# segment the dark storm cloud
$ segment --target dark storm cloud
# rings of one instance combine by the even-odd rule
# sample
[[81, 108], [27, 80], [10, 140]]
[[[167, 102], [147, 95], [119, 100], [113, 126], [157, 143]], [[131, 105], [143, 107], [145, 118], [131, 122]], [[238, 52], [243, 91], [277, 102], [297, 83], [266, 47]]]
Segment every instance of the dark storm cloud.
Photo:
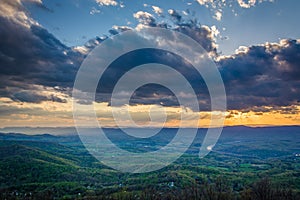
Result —
[[34, 103], [39, 103], [43, 101], [53, 101], [62, 103], [66, 103], [66, 100], [60, 98], [52, 94], [53, 95], [40, 95], [33, 91], [22, 91], [20, 92], [14, 93], [11, 98], [15, 101], [25, 102]]
[[[65, 100], [53, 95], [44, 95], [35, 90], [37, 85], [48, 87], [63, 93], [70, 94], [76, 73], [85, 56], [95, 47], [105, 40], [108, 36], [94, 38], [88, 41], [84, 46], [77, 48], [70, 48], [63, 44], [44, 28], [34, 23], [28, 24], [25, 18], [16, 20], [0, 14], [0, 96], [10, 98], [15, 101], [30, 102], [52, 101], [65, 102]], [[279, 43], [252, 46], [234, 55], [222, 59], [217, 62], [224, 81], [227, 94], [229, 109], [254, 110], [264, 106], [271, 106], [275, 108], [299, 104], [300, 100], [300, 45], [298, 40], [283, 40]], [[148, 52], [141, 55], [133, 54], [121, 61], [115, 63], [115, 67], [112, 71], [108, 71], [108, 75], [103, 81], [106, 85], [105, 90], [99, 92], [96, 96], [97, 101], [108, 102], [110, 97], [108, 93], [112, 85], [114, 74], [124, 73], [124, 63], [134, 60], [136, 64], [143, 64], [152, 59], [176, 67], [179, 71], [187, 76], [193, 86], [198, 89], [197, 93], [203, 110], [209, 109], [209, 96], [204, 82], [190, 70], [184, 70], [191, 68], [183, 61], [166, 52]], [[151, 14], [144, 12], [138, 12], [135, 16], [141, 24], [154, 27], [166, 28], [186, 34], [201, 44], [210, 55], [217, 57], [217, 47], [213, 32], [209, 27], [200, 25], [196, 20], [186, 19], [173, 9], [169, 14], [173, 22], [169, 24], [157, 21]], [[147, 103], [153, 103], [171, 106], [178, 105], [177, 99], [167, 90], [160, 89], [156, 86], [149, 86], [137, 91], [132, 98], [132, 104]], [[115, 26], [109, 33], [113, 35], [133, 28], [123, 26]], [[15, 1], [5, 1], [7, 5], [12, 6], [19, 12], [25, 9]], [[89, 101], [81, 101], [85, 104], [92, 103]], [[292, 112], [287, 109], [281, 112]]]
[[[27, 101], [31, 101], [29, 97], [23, 98], [15, 98], [13, 94], [17, 88], [21, 91], [31, 89], [33, 84], [52, 87], [56, 86], [71, 87], [77, 70], [83, 57], [80, 53], [74, 51], [64, 45], [45, 29], [32, 23], [30, 27], [22, 21], [17, 21], [5, 16], [0, 16], [0, 69], [0, 95], [6, 97]], [[37, 100], [48, 100], [48, 97], [43, 97], [39, 96]], [[61, 102], [61, 100], [53, 97], [52, 100]], [[18, 7], [17, 10], [22, 9]]]
[[[53, 94], [44, 93], [44, 91], [49, 90], [53, 93], [57, 92], [69, 94], [73, 85], [76, 73], [81, 63], [84, 58], [85, 54], [73, 48], [68, 47], [63, 44], [55, 37], [45, 29], [36, 23], [30, 16], [28, 12], [22, 4], [29, 3], [44, 9], [47, 9], [40, 1], [34, 0], [18, 1], [20, 0], [4, 0], [0, 5], [0, 58], [0, 96], [9, 98], [15, 101], [40, 103], [42, 101], [53, 101], [63, 103], [67, 101]], [[98, 38], [88, 41], [84, 48], [88, 51], [96, 46], [102, 39]]]
[[[122, 75], [123, 74], [132, 67], [148, 63], [159, 63], [174, 67], [177, 70], [186, 77], [186, 78], [195, 89], [200, 101], [200, 108], [203, 110], [209, 110], [210, 106], [210, 101], [207, 88], [201, 76], [202, 75], [197, 75], [197, 71], [184, 70], [194, 68], [189, 64], [187, 64], [184, 58], [178, 58], [169, 52], [142, 50], [144, 51], [129, 54], [113, 63], [111, 67], [107, 72], [104, 77], [101, 84], [103, 86], [100, 90], [98, 87], [98, 94], [95, 99], [100, 102], [106, 102], [110, 100], [110, 95], [115, 84], [115, 81], [120, 78], [116, 74]], [[190, 37], [200, 43], [203, 48], [212, 55], [217, 55], [216, 45], [214, 35], [212, 31], [209, 27], [200, 25], [197, 20], [183, 19], [179, 13], [174, 10], [169, 10], [170, 19], [173, 24], [166, 24], [163, 22], [159, 22], [149, 13], [140, 11], [134, 14], [134, 17], [141, 23], [139, 24], [154, 27], [165, 28], [177, 31], [189, 36]], [[143, 88], [143, 90], [136, 91], [131, 98], [130, 104], [159, 104], [169, 106], [177, 106], [178, 104], [177, 98], [167, 90], [162, 89], [161, 87], [152, 85]], [[113, 34], [132, 29], [129, 27], [124, 27], [114, 26]], [[144, 77], [138, 77], [142, 79]]]
[[[173, 53], [167, 51], [154, 49], [148, 48], [150, 49], [142, 49], [129, 52], [116, 59], [115, 61], [111, 63], [103, 74], [99, 82], [97, 92], [96, 101], [101, 102], [109, 102], [114, 88], [120, 78], [127, 72], [134, 68], [134, 67], [149, 63], [157, 63], [172, 67], [186, 78], [194, 89], [196, 94], [198, 94], [200, 100], [204, 101], [209, 103], [209, 96], [208, 91], [203, 79], [196, 69], [183, 58]], [[168, 106], [179, 106], [177, 99], [170, 90], [157, 84], [148, 84], [136, 90], [133, 95], [129, 103], [130, 105], [139, 104], [158, 104]], [[172, 79], [172, 77], [165, 77], [166, 74], [160, 74], [156, 73], [155, 76], [160, 79]], [[150, 71], [136, 78], [139, 79], [146, 79], [149, 75]], [[209, 110], [209, 104], [201, 104], [200, 106], [202, 110]], [[176, 80], [171, 83], [175, 84]]]
[[[282, 113], [293, 112], [279, 107], [286, 106], [299, 105], [300, 101], [300, 45], [298, 40], [283, 40], [278, 43], [268, 43], [245, 48], [234, 55], [226, 57], [217, 62], [221, 74], [224, 81], [228, 102], [228, 108], [249, 111], [261, 111], [260, 108], [264, 111], [277, 111]], [[209, 96], [204, 81], [197, 76], [193, 79], [193, 73], [181, 70], [189, 68], [183, 61], [165, 52], [144, 52], [145, 55], [139, 54], [132, 54], [120, 62], [118, 68], [118, 62], [114, 63], [116, 65], [115, 70], [111, 71], [112, 76], [118, 72], [121, 73], [128, 68], [124, 67], [124, 63], [129, 63], [133, 61], [137, 65], [150, 62], [150, 58], [155, 60], [159, 63], [162, 63], [171, 66], [178, 66], [177, 68], [181, 73], [185, 73], [193, 86], [198, 89], [197, 94], [201, 103], [200, 108], [203, 110], [209, 110], [210, 105]], [[170, 106], [178, 104], [177, 99], [167, 91], [160, 89], [156, 86], [149, 86], [134, 93], [130, 103], [135, 104], [149, 104], [153, 103], [166, 105]], [[202, 29], [186, 26], [177, 27], [176, 30], [186, 33], [190, 35], [194, 34], [194, 38], [198, 38], [200, 42], [209, 43], [211, 40], [209, 29]], [[113, 86], [112, 82], [105, 80], [107, 84], [106, 90]], [[210, 49], [212, 53], [216, 51], [212, 46], [207, 46], [206, 49]], [[263, 109], [264, 106], [272, 107]], [[198, 30], [194, 32], [188, 29]], [[102, 102], [108, 99], [102, 98]]]
[[[33, 74], [41, 73], [45, 73], [45, 70], [49, 72], [48, 70], [69, 71], [69, 69], [73, 67], [70, 63], [76, 61], [74, 52], [70, 52], [70, 49], [58, 41], [55, 37], [39, 26], [32, 25], [30, 29], [28, 29], [15, 23], [4, 17], [0, 17], [0, 38], [1, 36], [0, 45], [1, 67], [0, 71], [1, 75], [8, 75], [15, 76], [20, 75], [29, 77]], [[66, 55], [63, 53], [71, 53], [71, 55]]]
[[209, 53], [215, 55], [217, 55], [217, 46], [215, 42], [215, 39], [212, 32], [210, 28], [206, 26], [199, 26], [199, 25], [194, 23], [194, 21], [190, 21], [189, 23], [185, 23], [174, 29], [175, 30], [182, 33], [187, 35], [196, 41]]
[[179, 12], [175, 10], [171, 9], [167, 11], [171, 17], [171, 21], [175, 24], [173, 26], [160, 24], [158, 23], [159, 26], [171, 29], [187, 35], [198, 42], [208, 53], [212, 54], [217, 55], [217, 50], [216, 39], [214, 35], [212, 30], [208, 26], [204, 26], [199, 23], [194, 17], [194, 19], [190, 18], [186, 18], [186, 16], [181, 15], [180, 12]]
[[299, 104], [300, 98], [300, 43], [295, 40], [282, 40], [279, 44], [275, 43], [267, 43], [263, 45], [249, 47], [246, 51], [238, 53], [230, 57], [222, 59], [218, 64], [220, 65], [220, 69], [225, 85], [227, 93], [229, 109], [246, 109], [257, 106], [270, 106], [274, 107], [279, 106], [287, 106]]

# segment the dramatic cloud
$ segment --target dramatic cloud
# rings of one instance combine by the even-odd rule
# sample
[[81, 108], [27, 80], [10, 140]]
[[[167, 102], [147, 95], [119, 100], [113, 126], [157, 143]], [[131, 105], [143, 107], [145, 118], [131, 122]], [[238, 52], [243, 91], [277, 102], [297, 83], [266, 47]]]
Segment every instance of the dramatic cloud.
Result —
[[[274, 111], [284, 114], [293, 114], [300, 102], [300, 40], [282, 40], [278, 43], [267, 43], [260, 45], [239, 48], [234, 55], [224, 57], [218, 55], [217, 50], [216, 38], [220, 33], [215, 26], [209, 27], [201, 24], [196, 20], [187, 18], [178, 11], [170, 9], [164, 18], [160, 21], [154, 17], [163, 18], [143, 11], [138, 11], [133, 15], [139, 23], [136, 27], [118, 26], [113, 26], [108, 35], [113, 35], [132, 29], [140, 29], [146, 26], [165, 28], [183, 33], [197, 41], [216, 61], [224, 81], [227, 93], [229, 109], [246, 112], [252, 111], [257, 113]], [[29, 16], [20, 0], [3, 0], [0, 7], [0, 96], [9, 104], [14, 104], [16, 109], [22, 103], [29, 107], [37, 104], [45, 106], [46, 102], [53, 101], [56, 105], [55, 109], [67, 104], [69, 100], [76, 73], [85, 56], [95, 47], [105, 40], [108, 36], [98, 37], [91, 39], [84, 46], [70, 47], [66, 46]], [[210, 103], [207, 89], [203, 80], [193, 79], [194, 71], [189, 71], [190, 67], [181, 59], [167, 52], [146, 52], [129, 53], [126, 58], [116, 61], [114, 70], [109, 74], [112, 78], [105, 79], [106, 91], [100, 91], [96, 96], [97, 103], [109, 103], [109, 96], [100, 97], [100, 93], [108, 92], [113, 82], [118, 77], [113, 75], [123, 72], [125, 64], [140, 64], [155, 60], [171, 66], [176, 66], [179, 71], [191, 78], [191, 83], [197, 90], [200, 101], [200, 105], [203, 110], [209, 110]], [[178, 105], [177, 100], [169, 90], [153, 85], [147, 85], [135, 91], [131, 102], [133, 106], [140, 104], [158, 104], [171, 107]], [[110, 1], [97, 1], [102, 5], [115, 5]], [[162, 10], [157, 7], [151, 6], [155, 13], [161, 14]], [[32, 0], [31, 3], [42, 5], [42, 1]], [[249, 5], [255, 5], [254, 1], [244, 1]], [[230, 113], [228, 117], [233, 118], [239, 114]], [[200, 4], [212, 3], [212, 1], [199, 1]], [[8, 112], [9, 108], [5, 105], [2, 112]], [[215, 16], [219, 21], [221, 13]], [[96, 102], [84, 102], [81, 104], [90, 104]], [[19, 112], [27, 112], [26, 109]]]
[[[32, 85], [40, 85], [48, 87], [62, 86], [63, 87], [72, 87], [73, 81], [79, 65], [83, 59], [82, 54], [71, 49], [63, 44], [51, 34], [31, 18], [26, 12], [20, 1], [5, 1], [1, 3], [0, 8], [3, 11], [0, 15], [0, 39], [0, 93], [2, 97], [7, 97], [21, 101], [30, 101], [30, 96], [35, 96], [31, 93], [24, 93], [24, 90], [28, 90], [33, 89]], [[62, 102], [59, 98], [42, 97], [35, 95], [39, 100], [50, 100]], [[39, 1], [32, 1], [36, 3], [42, 3]]]
[[29, 29], [19, 26], [5, 18], [0, 17], [0, 21], [2, 25], [0, 28], [0, 36], [2, 39], [0, 42], [1, 75], [1, 83], [13, 86], [19, 83], [21, 85], [33, 83], [38, 84], [42, 84], [48, 86], [54, 86], [62, 84], [65, 86], [72, 86], [71, 82], [79, 66], [79, 64], [83, 58], [80, 54], [73, 51], [64, 45], [51, 34], [40, 26], [32, 25]]
[[[179, 14], [172, 11], [170, 13], [171, 17], [176, 16], [174, 19], [175, 26], [170, 25], [164, 26], [151, 17], [152, 26], [163, 27], [175, 30], [190, 36], [201, 44], [217, 62], [224, 81], [228, 99], [228, 108], [233, 110], [256, 111], [260, 109], [270, 112], [272, 110], [284, 110], [284, 106], [292, 106], [299, 105], [300, 99], [300, 71], [300, 47], [299, 40], [294, 40], [290, 39], [282, 40], [278, 43], [268, 43], [260, 45], [239, 48], [234, 55], [225, 57], [217, 55], [217, 46], [215, 43], [215, 37], [220, 33], [215, 26], [211, 27], [200, 25], [194, 21], [184, 21]], [[169, 106], [177, 105], [177, 101], [171, 93], [156, 86], [147, 86], [137, 91], [133, 96], [132, 103], [161, 104]], [[141, 54], [129, 56], [127, 62], [132, 59], [140, 63], [139, 59], [143, 58], [147, 55], [158, 61], [162, 61], [166, 64], [173, 65], [184, 66], [184, 63], [168, 54], [162, 53], [146, 52], [144, 56]], [[202, 99], [201, 104], [201, 108], [208, 109], [209, 103], [209, 97], [205, 91], [205, 87], [197, 86], [202, 89], [198, 94]], [[122, 27], [119, 32], [130, 29], [129, 27]], [[149, 21], [140, 21], [148, 25]], [[193, 84], [197, 82], [201, 82], [201, 80], [196, 80]], [[120, 64], [125, 62], [120, 60]], [[148, 19], [151, 16], [146, 15]], [[118, 30], [117, 26], [114, 30]]]
[[[29, 28], [32, 24], [38, 25], [38, 23], [28, 16], [22, 4], [21, 0], [2, 0], [0, 6], [0, 16], [5, 18], [19, 25], [25, 26], [25, 27]], [[42, 2], [38, 0], [27, 0], [27, 2], [30, 2], [35, 4], [42, 5]]]
[[[216, 38], [220, 33], [215, 26], [209, 27], [201, 24], [195, 19], [186, 18], [179, 12], [170, 8], [168, 11], [169, 17], [169, 23], [166, 23], [165, 20], [158, 21], [153, 15], [147, 12], [139, 11], [133, 15], [140, 24], [137, 25], [136, 29], [140, 29], [146, 26], [157, 27], [169, 29], [178, 31], [187, 35], [195, 40], [200, 43], [205, 50], [211, 55], [213, 56], [217, 55], [217, 49]], [[115, 26], [113, 31], [116, 31], [115, 34], [126, 30], [133, 29], [128, 27], [122, 26]]]
[[261, 45], [241, 48], [236, 54], [222, 59], [219, 61], [220, 69], [227, 91], [229, 105], [229, 109], [250, 109], [254, 107], [269, 106], [269, 107], [284, 106], [299, 105], [300, 101], [300, 45], [299, 40], [282, 40], [278, 43], [268, 43]]
[[38, 92], [30, 90], [31, 91], [20, 91], [16, 93], [13, 94], [12, 99], [13, 100], [22, 102], [39, 103], [43, 101], [52, 101], [56, 102], [65, 103], [68, 101], [64, 99], [62, 99], [54, 94], [46, 95], [42, 95], [41, 92]]
[[[184, 67], [190, 70], [191, 66], [187, 66], [187, 63], [183, 60], [167, 52], [143, 50], [143, 51], [126, 54], [126, 58], [121, 57], [121, 58], [112, 63], [111, 69], [105, 74], [105, 78], [101, 84], [103, 87], [100, 91], [99, 89], [96, 98], [96, 102], [105, 102], [109, 101], [111, 93], [115, 83], [120, 77], [116, 75], [117, 71], [121, 76], [126, 69], [130, 69], [130, 66], [135, 66], [148, 63], [160, 63], [171, 66], [179, 66], [175, 68], [187, 76], [192, 82], [199, 92], [198, 95], [201, 96], [201, 109], [205, 110], [209, 110], [209, 96], [207, 89], [203, 80], [195, 79], [195, 71], [183, 71]], [[201, 25], [195, 20], [186, 19], [175, 10], [168, 10], [171, 23], [167, 24], [163, 21], [158, 21], [150, 14], [146, 12], [140, 11], [134, 14], [139, 23], [136, 28], [138, 30], [147, 26], [164, 28], [177, 31], [189, 36], [196, 41], [213, 57], [217, 55], [216, 37], [219, 33], [215, 26], [211, 27]], [[177, 100], [171, 92], [156, 85], [148, 85], [141, 88], [134, 93], [130, 102], [132, 104], [159, 104], [167, 106], [177, 106], [178, 104]], [[110, 33], [115, 34], [132, 29], [132, 28], [124, 26], [114, 26]], [[141, 77], [139, 78], [143, 79], [145, 78]]]

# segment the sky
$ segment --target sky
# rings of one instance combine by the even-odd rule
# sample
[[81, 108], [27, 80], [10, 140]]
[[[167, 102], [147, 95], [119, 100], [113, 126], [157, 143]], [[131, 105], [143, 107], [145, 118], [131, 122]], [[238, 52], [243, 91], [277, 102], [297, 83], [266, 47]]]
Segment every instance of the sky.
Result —
[[[74, 126], [72, 110], [72, 90], [76, 74], [83, 61], [90, 52], [107, 38], [130, 29], [138, 30], [146, 26], [159, 27], [184, 33], [202, 45], [215, 62], [222, 77], [227, 95], [227, 105], [225, 125], [269, 126], [274, 125], [300, 125], [300, 28], [298, 24], [300, 1], [296, 0], [179, 0], [166, 1], [156, 0], [119, 1], [115, 0], [1, 0], [0, 9], [0, 127], [28, 126], [51, 127]], [[178, 115], [183, 111], [168, 90], [153, 85], [137, 91], [129, 108], [133, 119], [142, 126], [149, 122], [149, 110], [159, 104], [163, 105], [168, 114], [166, 127], [176, 127], [179, 123]], [[209, 99], [203, 87], [198, 93], [203, 99], [199, 101], [201, 112], [196, 114], [192, 108], [185, 108], [193, 115], [199, 115], [201, 119], [199, 125], [191, 122], [188, 126], [208, 126], [212, 116], [219, 117], [209, 109]], [[97, 115], [104, 125], [110, 127], [116, 126], [108, 99], [100, 97], [91, 103], [96, 109]], [[152, 52], [146, 52], [161, 61], [165, 59]], [[180, 64], [181, 60], [171, 59], [174, 65]], [[121, 64], [116, 66], [116, 71], [122, 71]], [[109, 85], [114, 80], [108, 78], [105, 83]], [[90, 126], [87, 122], [81, 126]], [[142, 54], [140, 62], [144, 59]], [[86, 113], [91, 112], [87, 108]]]

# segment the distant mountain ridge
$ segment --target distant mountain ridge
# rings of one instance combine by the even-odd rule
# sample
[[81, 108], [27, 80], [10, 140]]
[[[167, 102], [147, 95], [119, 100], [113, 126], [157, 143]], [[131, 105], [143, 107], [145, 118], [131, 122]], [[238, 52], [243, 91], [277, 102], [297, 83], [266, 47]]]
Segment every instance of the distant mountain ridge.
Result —
[[0, 128], [0, 133], [21, 133], [31, 135], [43, 134], [60, 135], [72, 135], [77, 134], [76, 129], [75, 127], [3, 127], [5, 128]]
[[39, 134], [31, 135], [20, 133], [1, 133], [0, 131], [0, 140], [13, 141], [27, 141], [46, 142], [54, 142], [52, 143], [68, 142], [79, 141], [79, 139], [78, 135], [67, 135], [69, 136], [63, 135], [53, 135], [48, 133], [46, 134]]
[[[53, 136], [72, 135], [77, 135], [77, 132], [75, 127], [3, 127], [5, 128], [0, 128], [0, 133], [4, 133], [7, 134], [12, 133], [16, 134], [21, 133], [19, 134], [34, 135], [41, 135], [45, 136], [49, 135]], [[227, 126], [223, 127], [224, 131], [227, 130], [235, 130], [233, 131], [242, 130], [281, 130], [285, 129], [285, 130], [289, 129], [293, 129], [294, 130], [299, 129], [300, 131], [300, 125], [288, 126], [262, 126], [258, 127], [246, 126], [241, 125], [239, 126]], [[86, 128], [84, 129], [91, 130], [95, 130], [95, 128]], [[104, 128], [107, 129], [117, 129], [115, 128]], [[198, 128], [201, 129], [208, 129], [206, 128]], [[171, 129], [173, 128], [169, 128], [167, 129]]]
[[[57, 142], [61, 142], [76, 141], [80, 140], [75, 128], [58, 128], [60, 127], [54, 128], [50, 128], [52, 129], [46, 128], [44, 129], [40, 127], [38, 128], [30, 128], [28, 126], [25, 132], [19, 132], [23, 129], [19, 128], [16, 132], [12, 131], [12, 128], [4, 128], [0, 129], [0, 140], [6, 140], [29, 141], [38, 141]], [[254, 135], [258, 136], [263, 134], [269, 136], [275, 133], [279, 136], [285, 133], [295, 133], [300, 134], [300, 126], [283, 126], [261, 127], [234, 126], [228, 126], [223, 128], [223, 133], [222, 131], [221, 137], [227, 135], [227, 136], [232, 135], [239, 135], [241, 136], [247, 134]], [[109, 130], [108, 134], [111, 133], [115, 134], [119, 132], [114, 128], [105, 128]], [[87, 133], [96, 131], [97, 129], [86, 128]], [[206, 133], [207, 128], [200, 128], [199, 131], [201, 133]], [[166, 128], [166, 130], [170, 130], [173, 128]]]

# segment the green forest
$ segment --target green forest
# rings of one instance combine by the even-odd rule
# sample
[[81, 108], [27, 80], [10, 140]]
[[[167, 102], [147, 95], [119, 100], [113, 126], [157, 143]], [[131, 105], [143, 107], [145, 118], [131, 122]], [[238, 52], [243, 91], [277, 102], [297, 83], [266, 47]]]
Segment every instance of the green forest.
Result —
[[19, 134], [1, 134], [0, 139], [0, 199], [139, 199], [187, 199], [220, 200], [224, 199], [265, 200], [300, 199], [300, 165], [298, 133], [286, 134], [282, 137], [278, 132], [272, 137], [262, 137], [260, 133], [253, 131], [252, 138], [236, 135], [224, 134], [215, 148], [209, 155], [201, 159], [196, 155], [197, 144], [192, 145], [186, 153], [174, 163], [160, 170], [148, 173], [136, 174], [118, 172], [107, 167], [90, 155], [76, 136], [52, 136], [48, 135], [30, 136]]

